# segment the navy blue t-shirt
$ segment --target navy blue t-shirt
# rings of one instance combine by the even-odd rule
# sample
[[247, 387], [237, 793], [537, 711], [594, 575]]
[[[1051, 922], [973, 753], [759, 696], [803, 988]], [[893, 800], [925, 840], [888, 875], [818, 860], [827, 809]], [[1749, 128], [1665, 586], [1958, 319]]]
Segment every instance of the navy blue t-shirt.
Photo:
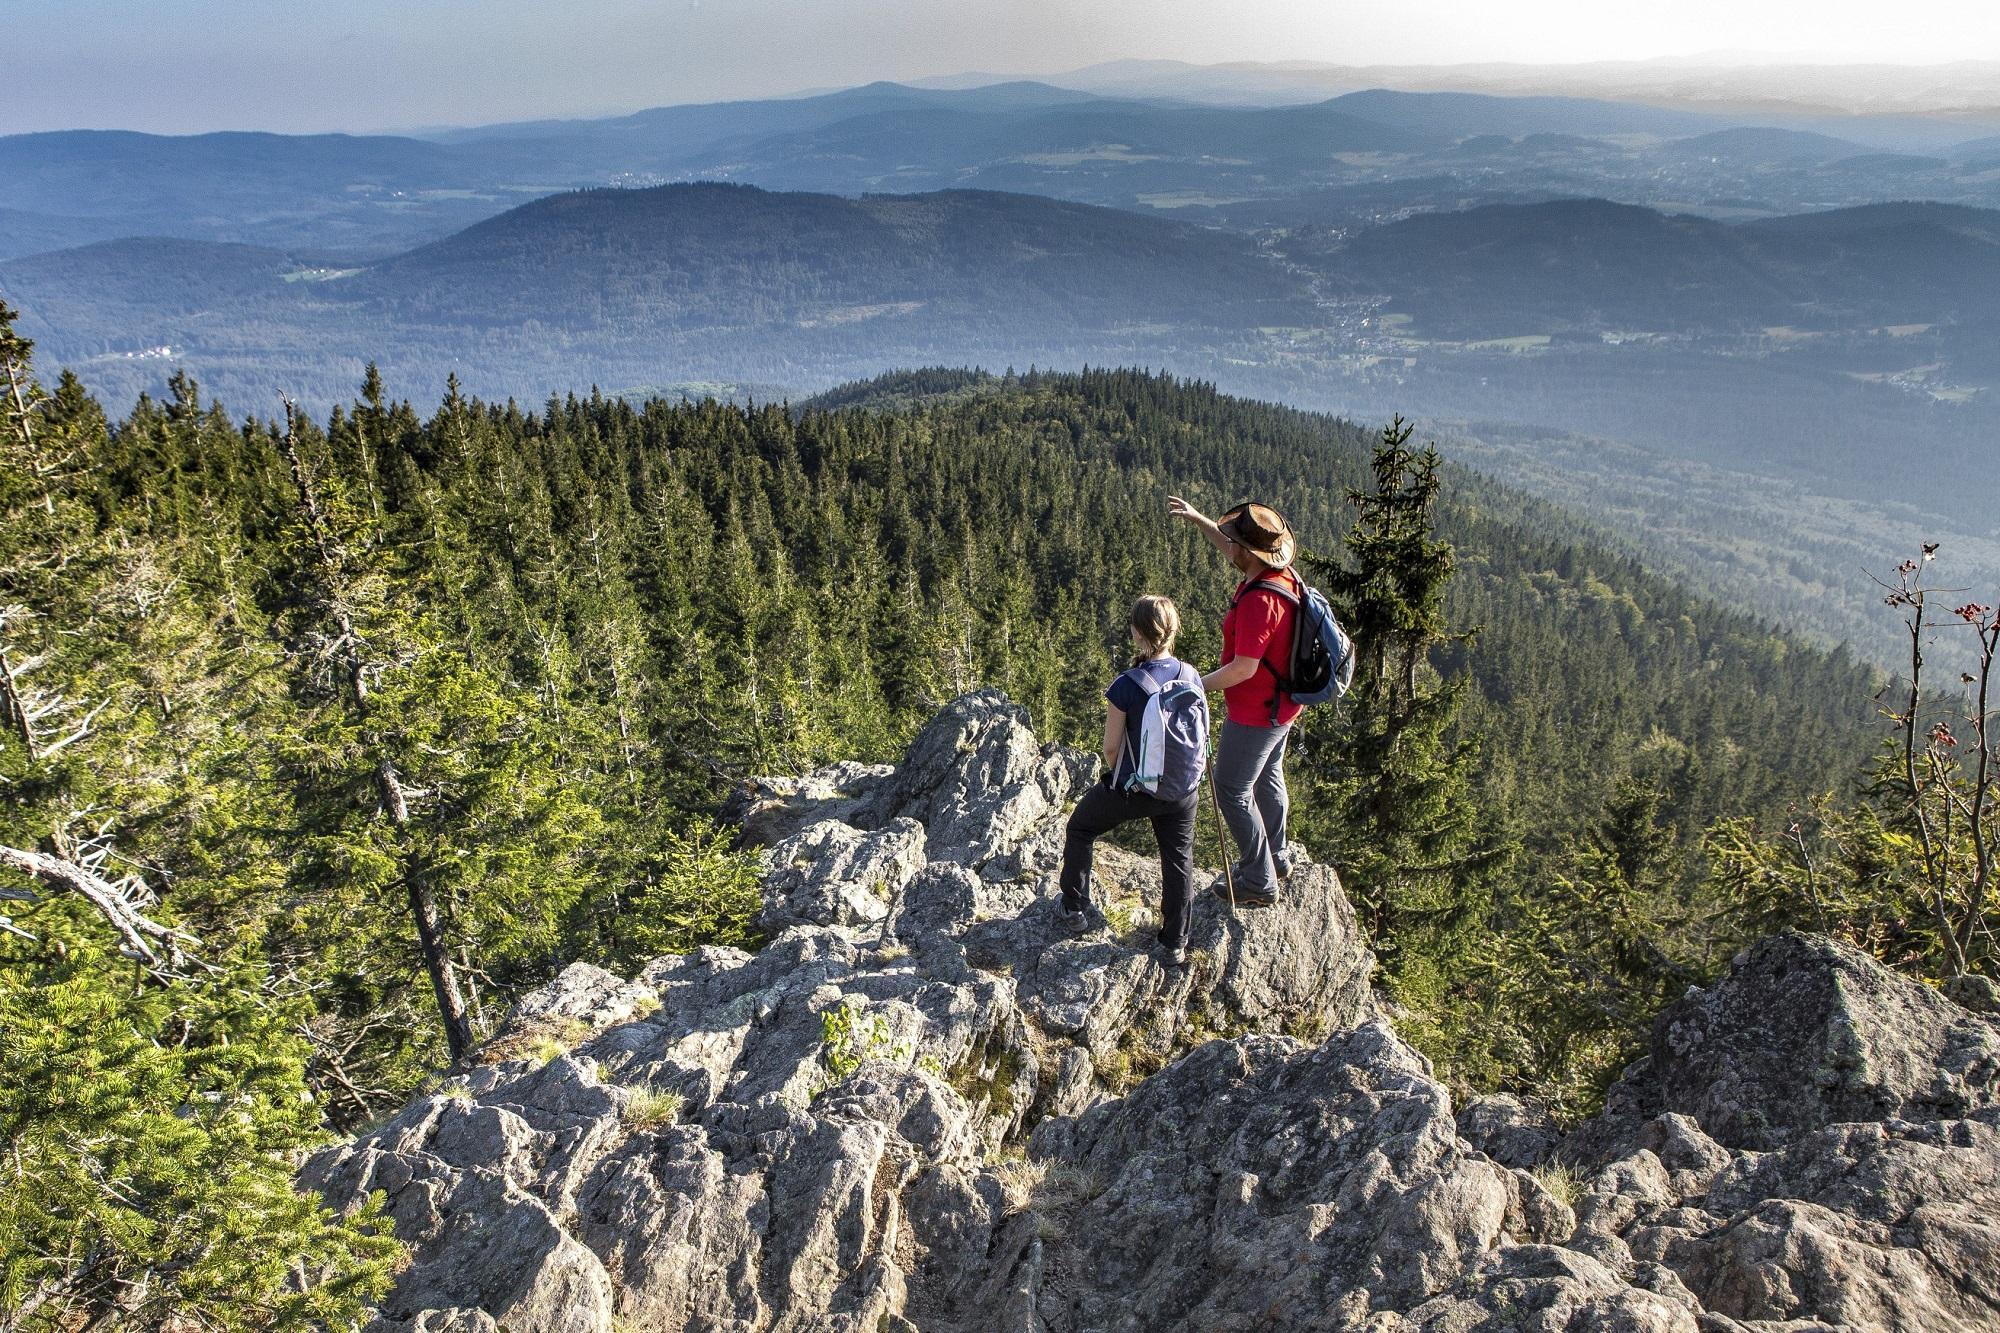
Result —
[[1162, 656], [1137, 665], [1120, 674], [1105, 691], [1106, 700], [1126, 714], [1126, 738], [1111, 779], [1113, 787], [1120, 790], [1131, 771], [1131, 755], [1143, 717], [1148, 696], [1144, 687], [1134, 676], [1142, 671], [1161, 687], [1181, 674], [1182, 666], [1179, 660], [1171, 656]]

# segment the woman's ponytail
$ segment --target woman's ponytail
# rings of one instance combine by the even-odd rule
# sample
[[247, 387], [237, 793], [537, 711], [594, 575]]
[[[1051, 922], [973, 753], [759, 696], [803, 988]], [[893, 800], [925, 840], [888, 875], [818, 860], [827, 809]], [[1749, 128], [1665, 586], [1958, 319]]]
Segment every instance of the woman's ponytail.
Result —
[[1140, 597], [1133, 605], [1128, 622], [1140, 641], [1141, 651], [1134, 664], [1169, 655], [1173, 650], [1180, 626], [1179, 612], [1172, 600], [1164, 596], [1148, 594]]

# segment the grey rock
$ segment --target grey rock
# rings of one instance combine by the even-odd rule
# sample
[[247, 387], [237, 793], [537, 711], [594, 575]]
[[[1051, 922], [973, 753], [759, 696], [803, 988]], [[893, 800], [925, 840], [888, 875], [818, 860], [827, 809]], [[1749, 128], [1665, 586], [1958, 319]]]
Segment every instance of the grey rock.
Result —
[[[1142, 950], [1157, 868], [1107, 848], [1105, 886], [1136, 914], [1129, 937], [1072, 937], [1057, 920], [1054, 875], [1067, 794], [1094, 770], [1090, 757], [1035, 742], [1022, 712], [993, 694], [962, 699], [919, 735], [903, 768], [891, 775], [844, 772], [786, 790], [764, 783], [756, 809], [762, 835], [786, 833], [765, 849], [764, 919], [774, 936], [757, 954], [713, 947], [655, 961], [630, 983], [580, 964], [528, 997], [443, 1095], [420, 1100], [379, 1131], [316, 1155], [301, 1178], [343, 1208], [381, 1189], [415, 1259], [380, 1314], [387, 1328], [489, 1316], [510, 1329], [605, 1327], [614, 1314], [630, 1327], [867, 1328], [923, 1305], [942, 1270], [912, 1254], [959, 1255], [984, 1313], [997, 1301], [1033, 1309], [1017, 1273], [994, 1268], [995, 1246], [1027, 1262], [1036, 1225], [994, 1161], [1049, 1115], [1085, 1113], [1215, 1033], [1270, 1028], [1318, 1033], [1371, 1015], [1370, 960], [1333, 872], [1309, 866], [1296, 875], [1286, 909], [1234, 917], [1212, 902], [1196, 910], [1194, 964], [1165, 970]], [[539, 1065], [552, 1039], [569, 1053]]]
[[1035, 740], [1026, 711], [996, 690], [981, 690], [956, 699], [920, 731], [893, 774], [874, 786], [856, 820], [866, 826], [879, 826], [897, 818], [913, 818], [927, 830], [933, 858], [977, 868], [1019, 844], [1039, 826], [1046, 823], [1087, 786], [1099, 762], [1094, 756]]
[[764, 907], [758, 925], [772, 933], [800, 923], [845, 927], [884, 919], [909, 879], [927, 863], [925, 830], [912, 819], [895, 819], [883, 828], [865, 832], [835, 820], [822, 820], [769, 847], [764, 854]]
[[[1047, 1121], [1033, 1134], [1031, 1161], [1082, 1182], [1049, 1192], [1036, 1208], [1048, 1220], [1036, 1309], [1049, 1327], [1114, 1329], [1359, 1326], [1371, 1312], [1418, 1304], [1498, 1242], [1507, 1206], [1505, 1174], [1455, 1138], [1448, 1097], [1419, 1058], [1377, 1020], [1313, 1048], [1285, 1038], [1257, 1037], [1207, 1044], [1122, 1099], [1076, 1118]], [[943, 1327], [965, 1324], [947, 1310]]]
[[1486, 1155], [1505, 1166], [1525, 1169], [1539, 1166], [1551, 1159], [1563, 1136], [1544, 1107], [1507, 1094], [1493, 1094], [1469, 1099], [1458, 1113], [1457, 1124], [1460, 1135]]
[[1550, 1245], [1516, 1245], [1486, 1253], [1449, 1289], [1409, 1313], [1409, 1326], [1424, 1333], [1512, 1333], [1516, 1330], [1547, 1330], [1551, 1333], [1699, 1333], [1698, 1312], [1669, 1295], [1636, 1285], [1614, 1269], [1578, 1250]]
[[1568, 1243], [1592, 1248], [1615, 1238], [1635, 1258], [1634, 1272], [1653, 1266], [1672, 1273], [1699, 1307], [1703, 1328], [1937, 1331], [2000, 1329], [2000, 1169], [2000, 1032], [1993, 1024], [1845, 946], [1817, 937], [1782, 934], [1748, 949], [1715, 984], [1668, 1007], [1655, 1025], [1652, 1050], [1610, 1094], [1606, 1115], [1565, 1142], [1564, 1156], [1601, 1166], [1578, 1203], [1579, 1235]]
[[1537, 1244], [1561, 1244], [1576, 1231], [1575, 1211], [1536, 1175], [1520, 1169], [1511, 1169], [1507, 1177], [1508, 1199], [1506, 1218], [1506, 1233], [1515, 1239]]
[[523, 997], [504, 1022], [501, 1032], [551, 1025], [568, 1019], [594, 1030], [627, 1020], [656, 1003], [657, 997], [648, 986], [624, 980], [588, 963], [573, 963], [552, 981]]
[[1946, 981], [1941, 988], [1943, 995], [1964, 1009], [1984, 1015], [2000, 1015], [2000, 983], [1991, 978], [1974, 974], [1969, 974], [1952, 978]]
[[1483, 1096], [1457, 1109], [1423, 1057], [1399, 1040], [1368, 990], [1372, 962], [1333, 870], [1301, 862], [1276, 908], [1238, 914], [1201, 899], [1187, 968], [1166, 970], [1146, 955], [1159, 879], [1153, 860], [1104, 847], [1096, 888], [1113, 924], [1077, 938], [1057, 918], [1054, 880], [1065, 804], [1094, 771], [1095, 758], [1036, 742], [1020, 709], [986, 691], [957, 701], [921, 733], [896, 771], [837, 768], [802, 780], [746, 784], [738, 804], [765, 856], [766, 945], [755, 953], [713, 947], [654, 961], [630, 982], [578, 965], [523, 1000], [471, 1063], [375, 1131], [312, 1155], [299, 1179], [344, 1210], [379, 1191], [411, 1257], [373, 1324], [384, 1333], [691, 1330], [940, 1333], [1297, 1329], [1395, 1333], [1781, 1333], [2000, 1329], [2000, 1125], [1992, 1022], [1825, 940], [1785, 936], [1748, 951], [1717, 984], [1672, 1006], [1598, 1121], [1564, 1140], [1531, 1102]]
[[754, 777], [739, 783], [725, 802], [721, 813], [724, 823], [737, 828], [739, 845], [751, 847], [769, 846], [793, 836], [813, 824], [828, 820], [849, 822], [877, 785], [894, 771], [891, 766], [842, 761], [799, 777]]
[[1861, 952], [1826, 938], [1786, 933], [1762, 941], [1738, 957], [1721, 979], [1666, 1008], [1654, 1025], [1650, 1058], [1612, 1101], [1620, 1113], [1646, 1118], [1668, 1109], [1687, 1113], [1716, 1141], [1731, 1148], [1772, 1148], [1801, 1132], [1840, 1122], [1948, 1118], [2000, 1104], [2000, 1023], [1964, 1010], [1929, 988], [1890, 972]]
[[[313, 1156], [301, 1176], [302, 1184], [351, 1209], [377, 1190], [387, 1193], [397, 1236], [412, 1244], [414, 1257], [380, 1312], [383, 1320], [423, 1328], [478, 1328], [477, 1311], [501, 1327], [530, 1327], [558, 1333], [590, 1333], [607, 1327], [612, 1305], [612, 1283], [600, 1260], [562, 1225], [571, 1166], [607, 1139], [614, 1124], [590, 1098], [587, 1071], [568, 1070], [556, 1077], [579, 1076], [575, 1099], [545, 1097], [546, 1078], [530, 1078], [519, 1101], [491, 1105], [449, 1097], [424, 1097], [369, 1137]], [[546, 1102], [576, 1101], [570, 1110], [550, 1110]], [[475, 1169], [459, 1169], [460, 1161], [481, 1163]]]

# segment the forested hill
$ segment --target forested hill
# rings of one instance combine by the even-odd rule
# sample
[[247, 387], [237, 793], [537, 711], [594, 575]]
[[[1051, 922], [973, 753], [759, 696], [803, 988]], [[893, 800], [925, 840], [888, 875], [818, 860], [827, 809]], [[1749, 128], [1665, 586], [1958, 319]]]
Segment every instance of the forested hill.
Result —
[[[998, 685], [1029, 706], [1045, 733], [1085, 742], [1095, 734], [1104, 686], [1124, 653], [1121, 614], [1139, 591], [1168, 592], [1186, 609], [1186, 654], [1209, 662], [1229, 578], [1190, 531], [1165, 520], [1166, 495], [1181, 492], [1212, 511], [1249, 494], [1290, 513], [1307, 551], [1333, 556], [1353, 512], [1346, 489], [1367, 484], [1371, 431], [1333, 419], [1226, 397], [1205, 386], [1128, 370], [993, 379], [934, 371], [883, 380], [854, 396], [904, 395], [901, 411], [566, 399], [536, 413], [453, 398], [427, 418], [372, 393], [306, 440], [309, 467], [352, 513], [345, 558], [372, 593], [387, 641], [463, 645], [463, 704], [412, 696], [410, 708], [481, 707], [525, 738], [515, 758], [583, 804], [604, 827], [544, 865], [566, 887], [544, 899], [544, 935], [495, 925], [481, 905], [508, 881], [467, 879], [457, 932], [502, 990], [634, 933], [612, 923], [657, 870], [662, 838], [745, 774], [892, 755], [939, 702], [977, 684]], [[1496, 834], [1526, 841], [1525, 883], [1594, 823], [1622, 778], [1640, 770], [1673, 798], [1661, 818], [1690, 844], [1716, 815], [1770, 813], [1861, 758], [1872, 718], [1868, 673], [1845, 657], [1802, 649], [1578, 539], [1569, 518], [1457, 473], [1439, 513], [1440, 533], [1459, 549], [1450, 616], [1481, 633], [1438, 659], [1473, 692], [1460, 725], [1481, 747], [1477, 798]], [[155, 551], [194, 637], [248, 633], [276, 671], [302, 642], [292, 474], [269, 425], [239, 426], [182, 381], [179, 402], [144, 405], [112, 431], [99, 467], [67, 476], [94, 513]], [[212, 689], [216, 708], [255, 708], [217, 733], [246, 737], [259, 775], [324, 706], [308, 673], [277, 695]], [[315, 760], [291, 759], [265, 874], [287, 882], [316, 874], [293, 851], [324, 836]], [[163, 866], [181, 863], [190, 831], [152, 827], [165, 812], [133, 813], [127, 833]], [[56, 413], [87, 434], [93, 411], [72, 383]], [[185, 646], [167, 670], [234, 670]], [[355, 1023], [417, 977], [411, 971], [360, 1002]], [[17, 837], [45, 837], [10, 787]], [[439, 715], [408, 735], [450, 734], [462, 721]], [[392, 917], [379, 948], [409, 957]], [[417, 778], [437, 763], [413, 747], [407, 761]]]
[[278, 250], [186, 240], [126, 239], [0, 263], [0, 287], [48, 358], [74, 366], [122, 410], [149, 386], [157, 394], [168, 365], [187, 369], [232, 400], [266, 406], [281, 391], [319, 410], [348, 394], [369, 359], [401, 381], [438, 384], [455, 372], [471, 391], [500, 398], [596, 385], [625, 395], [672, 391], [662, 367], [678, 367], [679, 383], [814, 385], [949, 355], [996, 366], [1210, 359], [1215, 347], [1257, 339], [1265, 327], [1310, 325], [1318, 310], [1301, 280], [1260, 254], [1252, 238], [1167, 219], [1019, 194], [960, 190], [847, 198], [703, 182], [654, 188], [581, 190], [537, 200], [434, 243], [366, 267], [342, 267]]
[[1649, 330], [1757, 331], [1774, 325], [1826, 330], [1961, 321], [1984, 323], [2000, 290], [2000, 212], [1935, 203], [1878, 205], [1767, 219], [1736, 226], [1597, 199], [1565, 199], [1519, 206], [1496, 205], [1416, 216], [1319, 246], [1310, 230], [1288, 247], [1294, 258], [1321, 269], [1328, 282], [1358, 292], [1388, 292], [1428, 336], [1497, 338], [1530, 328], [1569, 337]]
[[[1604, 795], [1664, 735], [1713, 762], [1687, 794], [1690, 828], [1723, 810], [1769, 809], [1864, 754], [1875, 718], [1871, 672], [1844, 653], [1807, 650], [1760, 621], [1713, 606], [1590, 539], [1572, 515], [1455, 468], [1438, 512], [1438, 532], [1460, 552], [1449, 617], [1478, 638], [1438, 655], [1449, 674], [1463, 674], [1475, 694], [1467, 729], [1483, 737], [1486, 781], [1523, 827], [1562, 839], [1601, 808]], [[1213, 658], [1224, 580], [1207, 548], [1160, 521], [1166, 493], [1178, 490], [1211, 510], [1244, 496], [1263, 498], [1290, 515], [1306, 552], [1335, 557], [1354, 513], [1347, 490], [1366, 487], [1373, 429], [1337, 418], [1224, 396], [1203, 385], [1127, 371], [997, 377], [973, 372], [930, 370], [889, 375], [821, 395], [800, 415], [798, 429], [866, 418], [936, 443], [937, 461], [903, 451], [904, 488], [947, 545], [973, 539], [1019, 552], [1026, 563], [990, 576], [1044, 590], [1053, 633], [1070, 637], [1067, 693], [1027, 677], [1001, 678], [1063, 735], [1086, 739], [1097, 716], [1097, 680], [1120, 647], [1115, 618], [1143, 590], [1169, 592], [1188, 610], [1185, 642], [1197, 659]], [[1008, 633], [1005, 621], [974, 613], [970, 632]], [[989, 606], [1025, 595], [987, 593]], [[1022, 456], [1005, 441], [1034, 442]]]
[[967, 317], [1069, 328], [1102, 328], [1141, 319], [1211, 328], [1244, 328], [1302, 316], [1311, 306], [1290, 281], [1240, 236], [1177, 222], [1025, 195], [976, 190], [844, 198], [828, 194], [778, 193], [740, 185], [702, 183], [641, 190], [588, 190], [538, 200], [429, 246], [378, 264], [327, 291], [337, 299], [376, 301], [449, 326], [537, 319], [576, 331], [609, 326], [730, 329], [775, 319], [840, 325], [891, 313], [900, 302], [923, 312], [923, 323]]

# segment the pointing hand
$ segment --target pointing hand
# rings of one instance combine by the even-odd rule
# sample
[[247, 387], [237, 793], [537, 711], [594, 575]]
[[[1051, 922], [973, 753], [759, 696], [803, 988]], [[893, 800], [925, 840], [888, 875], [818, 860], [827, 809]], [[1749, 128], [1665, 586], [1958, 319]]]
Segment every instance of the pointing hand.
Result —
[[1170, 516], [1187, 520], [1191, 522], [1200, 523], [1204, 517], [1200, 512], [1179, 496], [1169, 496], [1169, 510]]

